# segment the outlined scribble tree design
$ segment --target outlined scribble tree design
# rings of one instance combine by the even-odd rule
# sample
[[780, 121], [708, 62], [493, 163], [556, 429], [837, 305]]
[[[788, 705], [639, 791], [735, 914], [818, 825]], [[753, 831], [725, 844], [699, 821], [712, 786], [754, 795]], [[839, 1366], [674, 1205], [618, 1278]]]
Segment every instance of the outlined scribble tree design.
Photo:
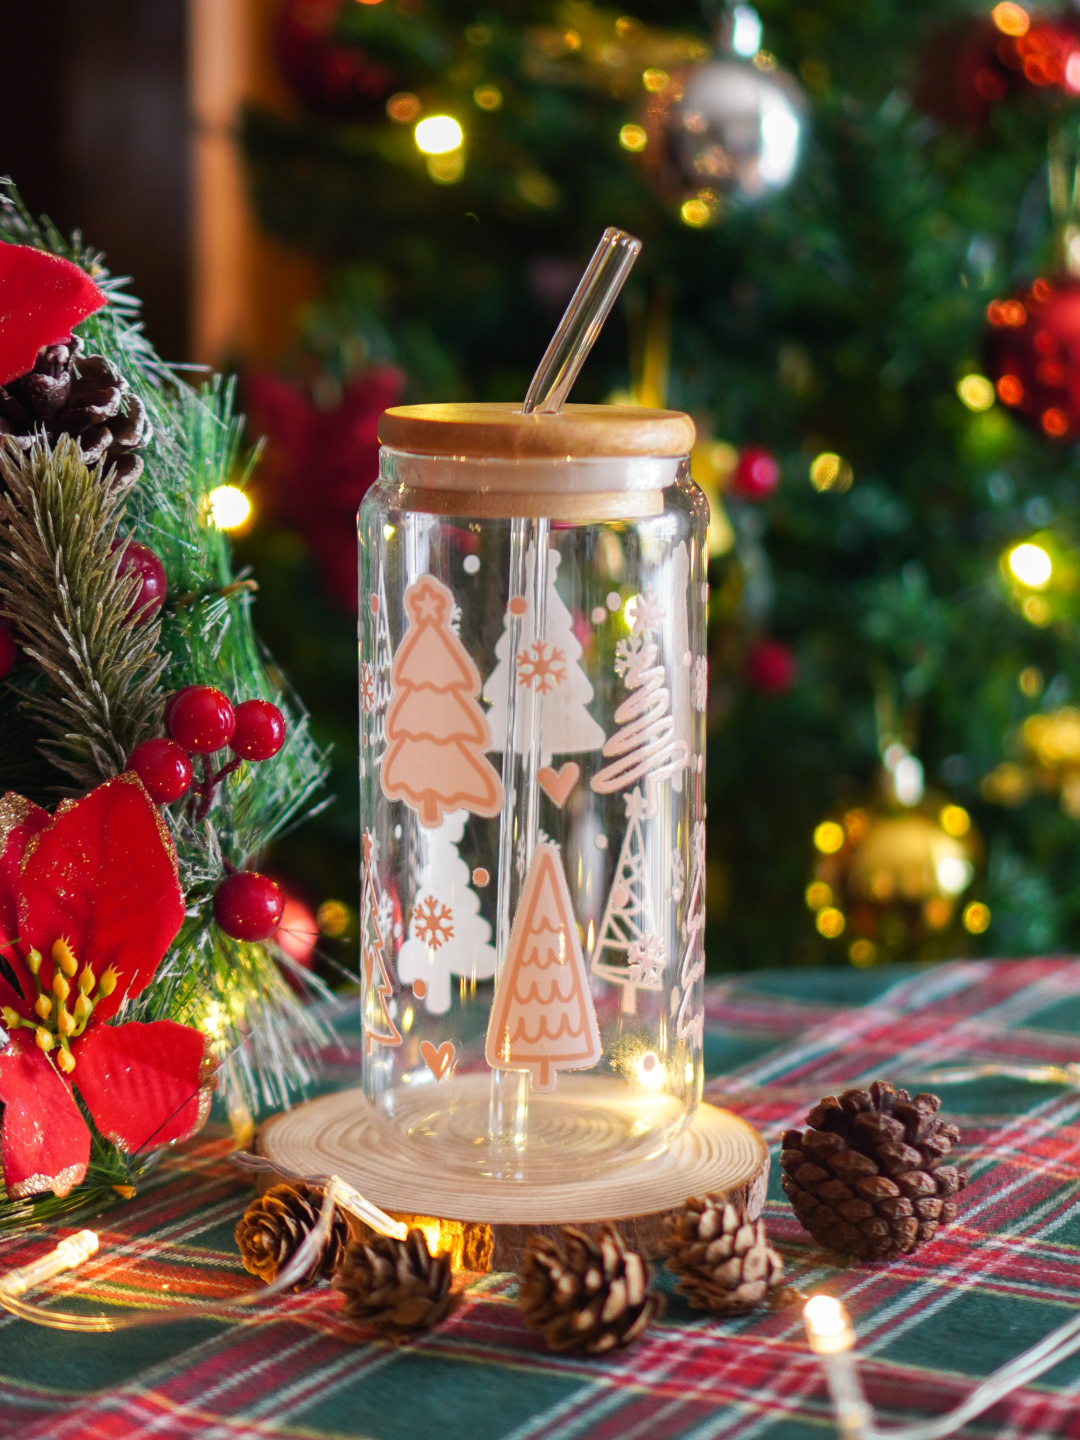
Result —
[[373, 675], [373, 696], [372, 711], [374, 718], [370, 763], [376, 767], [386, 751], [385, 721], [392, 694], [390, 675], [393, 657], [383, 568], [380, 561], [377, 589], [370, 602], [375, 621], [375, 633]]
[[[645, 803], [641, 788], [635, 788], [624, 797], [628, 824], [617, 862], [615, 874], [590, 959], [591, 972], [622, 988], [621, 1010], [625, 1014], [636, 1014], [638, 989], [659, 990], [663, 988], [663, 958], [659, 959], [655, 946], [655, 912], [646, 860], [643, 823]], [[651, 962], [648, 967], [641, 966], [642, 946], [648, 951]]]
[[422, 827], [438, 828], [446, 813], [461, 809], [491, 817], [500, 811], [503, 795], [501, 778], [483, 752], [491, 747], [490, 727], [478, 702], [481, 680], [475, 665], [451, 626], [454, 601], [451, 590], [433, 576], [425, 575], [408, 587], [403, 598], [410, 624], [395, 654], [391, 670], [393, 697], [384, 725], [388, 746], [381, 768], [381, 788], [388, 799], [403, 799], [416, 813]]
[[590, 781], [593, 791], [606, 795], [622, 790], [639, 780], [645, 779], [646, 815], [653, 816], [659, 811], [659, 784], [664, 778], [677, 776], [690, 764], [690, 744], [678, 735], [678, 721], [671, 711], [672, 695], [655, 636], [666, 615], [657, 598], [648, 592], [635, 597], [631, 635], [616, 646], [616, 669], [630, 694], [615, 710], [614, 719], [619, 728], [603, 743], [602, 754], [610, 761]]
[[487, 1064], [500, 1070], [530, 1070], [532, 1090], [545, 1093], [555, 1089], [556, 1071], [591, 1068], [601, 1059], [602, 1047], [571, 900], [559, 852], [553, 844], [535, 845], [491, 1008], [486, 1043]]
[[403, 1040], [390, 1009], [393, 993], [393, 985], [386, 967], [385, 952], [386, 941], [383, 897], [377, 881], [377, 843], [369, 831], [364, 836], [364, 876], [361, 910], [361, 955], [363, 990], [362, 1023], [369, 1055], [376, 1044], [392, 1047], [400, 1046]]

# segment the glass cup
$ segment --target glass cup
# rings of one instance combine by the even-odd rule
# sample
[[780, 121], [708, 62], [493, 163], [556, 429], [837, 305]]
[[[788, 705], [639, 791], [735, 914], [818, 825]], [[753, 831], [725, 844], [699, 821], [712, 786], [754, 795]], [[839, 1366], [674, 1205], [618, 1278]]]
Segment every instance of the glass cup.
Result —
[[398, 1141], [455, 1174], [555, 1184], [641, 1159], [664, 1149], [688, 1122], [700, 1097], [702, 1081], [707, 502], [688, 474], [693, 424], [684, 414], [623, 407], [569, 406], [556, 415], [526, 415], [508, 405], [399, 406], [382, 417], [380, 476], [359, 511], [362, 886], [361, 953], [365, 1094]]

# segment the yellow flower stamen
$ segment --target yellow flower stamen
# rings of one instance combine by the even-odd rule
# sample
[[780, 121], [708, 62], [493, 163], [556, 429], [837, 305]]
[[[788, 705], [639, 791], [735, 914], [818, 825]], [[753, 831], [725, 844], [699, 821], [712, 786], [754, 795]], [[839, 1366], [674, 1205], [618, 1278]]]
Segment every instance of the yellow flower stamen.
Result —
[[32, 975], [37, 976], [39, 972], [42, 961], [42, 954], [34, 948], [30, 948], [27, 957], [27, 963]]
[[70, 1036], [74, 1031], [76, 1027], [76, 1021], [73, 1015], [67, 1011], [65, 1007], [61, 1005], [57, 1017], [57, 1030], [60, 1035], [64, 1037]]
[[85, 994], [80, 994], [77, 998], [73, 1007], [73, 1011], [75, 1018], [80, 1024], [84, 1024], [90, 1017], [92, 1013], [93, 1007], [92, 1003]]
[[100, 997], [107, 997], [113, 993], [118, 982], [118, 975], [114, 968], [108, 967], [102, 975], [98, 983], [98, 993]]
[[60, 938], [54, 942], [51, 952], [53, 961], [59, 966], [65, 976], [70, 977], [74, 976], [78, 967], [77, 961], [66, 938]]
[[48, 1052], [54, 1048], [56, 1042], [52, 1032], [40, 1026], [36, 1028], [35, 1035], [36, 1042], [41, 1051]]
[[54, 994], [59, 1000], [63, 1001], [67, 999], [70, 992], [70, 985], [67, 979], [61, 973], [54, 973], [52, 984], [52, 989]]
[[7, 1029], [11, 1030], [19, 1027], [22, 1022], [22, 1017], [13, 1008], [5, 1006], [0, 1009], [0, 1018]]
[[59, 1068], [66, 1074], [71, 1074], [75, 1067], [75, 1057], [66, 1049], [62, 1049], [56, 1058]]
[[52, 1011], [53, 1003], [51, 997], [42, 993], [37, 998], [34, 1004], [34, 1010], [41, 1020], [46, 1020], [49, 1018]]
[[89, 966], [84, 966], [78, 981], [78, 988], [83, 996], [89, 995], [92, 991], [96, 982], [96, 978]]

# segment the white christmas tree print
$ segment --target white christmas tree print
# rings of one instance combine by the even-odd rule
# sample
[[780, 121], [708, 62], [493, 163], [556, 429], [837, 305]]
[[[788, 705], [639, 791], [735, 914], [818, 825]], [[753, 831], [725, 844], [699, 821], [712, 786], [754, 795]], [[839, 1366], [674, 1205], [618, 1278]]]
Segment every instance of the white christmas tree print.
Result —
[[461, 810], [447, 814], [440, 827], [422, 832], [423, 862], [409, 929], [411, 935], [400, 948], [397, 962], [398, 976], [402, 985], [414, 985], [419, 979], [425, 983], [423, 1002], [429, 1013], [445, 1014], [451, 1006], [451, 976], [462, 976], [478, 981], [494, 977], [496, 957], [491, 941], [491, 926], [480, 914], [480, 898], [470, 884], [471, 870], [458, 853], [469, 812]]
[[380, 561], [378, 585], [374, 598], [375, 622], [375, 654], [373, 672], [373, 706], [374, 724], [371, 742], [371, 763], [374, 768], [380, 763], [387, 747], [387, 738], [385, 732], [385, 722], [387, 711], [393, 697], [391, 681], [391, 670], [393, 658], [393, 647], [390, 633], [383, 567]]
[[375, 679], [373, 665], [368, 660], [361, 664], [360, 675], [360, 696], [363, 709], [366, 714], [371, 714], [375, 708]]
[[708, 704], [709, 684], [708, 679], [708, 659], [703, 655], [697, 657], [693, 664], [692, 675], [692, 699], [694, 708], [698, 711], [703, 713], [706, 709]]
[[609, 794], [625, 789], [636, 781], [645, 778], [646, 816], [656, 816], [659, 805], [659, 783], [670, 776], [681, 790], [681, 773], [690, 762], [690, 742], [677, 734], [679, 721], [671, 712], [672, 695], [655, 637], [666, 613], [653, 593], [646, 590], [627, 607], [631, 625], [631, 635], [616, 644], [615, 668], [630, 694], [615, 710], [614, 719], [619, 728], [603, 743], [602, 754], [610, 760], [589, 782], [596, 793]]
[[490, 1067], [505, 1070], [530, 1070], [532, 1089], [543, 1093], [555, 1089], [555, 1071], [590, 1068], [600, 1060], [602, 1048], [572, 904], [559, 852], [550, 844], [536, 844], [517, 910], [491, 1008], [485, 1051]]
[[361, 916], [361, 954], [363, 989], [362, 1023], [369, 1055], [376, 1044], [395, 1048], [403, 1042], [394, 1018], [393, 986], [386, 966], [385, 947], [389, 938], [385, 928], [384, 893], [379, 885], [377, 873], [378, 843], [371, 831], [366, 831], [363, 840], [364, 859]]
[[[518, 645], [518, 685], [523, 688], [516, 707], [514, 744], [517, 753], [525, 753], [531, 744], [526, 725], [531, 706], [522, 702], [527, 686], [543, 699], [541, 711], [541, 764], [548, 765], [554, 754], [580, 753], [597, 749], [604, 743], [604, 731], [587, 709], [594, 696], [593, 688], [578, 662], [583, 650], [572, 630], [572, 616], [556, 589], [556, 573], [561, 557], [557, 550], [547, 550], [547, 588], [544, 636], [537, 637], [531, 597], [534, 591], [535, 547], [530, 547], [526, 557], [526, 585], [527, 609], [521, 618]], [[491, 750], [504, 751], [506, 747], [508, 682], [510, 673], [510, 616], [495, 649], [497, 664], [484, 685], [483, 698], [492, 708], [488, 714], [492, 735]]]
[[[692, 660], [689, 639], [688, 606], [690, 582], [690, 564], [686, 543], [681, 541], [672, 558], [672, 587], [673, 627], [671, 648], [672, 664], [672, 712], [675, 722], [675, 738], [686, 745], [688, 753], [692, 750], [691, 666]], [[672, 788], [677, 793], [682, 793], [682, 770], [676, 770], [672, 775]]]
[[680, 967], [676, 1031], [678, 1039], [694, 1041], [700, 1046], [703, 1042], [704, 1009], [701, 1001], [695, 1006], [696, 982], [705, 972], [704, 948], [706, 832], [704, 822], [698, 821], [694, 826], [691, 841], [691, 864], [690, 887], [686, 912], [681, 929], [685, 948]]
[[656, 939], [654, 911], [646, 862], [642, 821], [645, 814], [645, 801], [640, 788], [635, 788], [624, 797], [629, 824], [619, 854], [615, 875], [590, 959], [591, 972], [622, 987], [622, 1011], [626, 1014], [636, 1014], [638, 989], [658, 990], [662, 988], [663, 944]]

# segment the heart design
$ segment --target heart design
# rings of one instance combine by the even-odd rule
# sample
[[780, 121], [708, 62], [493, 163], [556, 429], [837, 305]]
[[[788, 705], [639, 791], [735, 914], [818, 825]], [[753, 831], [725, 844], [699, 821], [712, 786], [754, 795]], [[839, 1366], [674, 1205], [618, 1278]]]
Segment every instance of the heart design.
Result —
[[453, 1041], [444, 1041], [437, 1049], [430, 1041], [423, 1041], [420, 1046], [422, 1056], [437, 1081], [441, 1080], [447, 1072], [455, 1057], [456, 1049]]
[[551, 766], [541, 767], [537, 773], [537, 780], [543, 790], [561, 810], [580, 776], [580, 767], [576, 762], [570, 761], [565, 763], [558, 772]]

